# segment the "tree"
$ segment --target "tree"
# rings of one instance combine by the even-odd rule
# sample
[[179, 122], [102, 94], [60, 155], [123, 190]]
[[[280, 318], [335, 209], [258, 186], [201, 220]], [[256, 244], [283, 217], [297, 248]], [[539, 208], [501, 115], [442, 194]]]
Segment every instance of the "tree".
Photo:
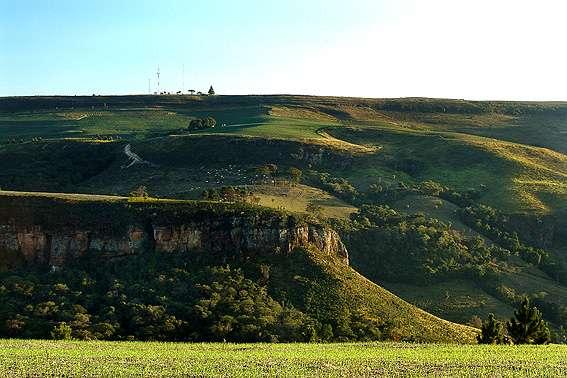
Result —
[[296, 184], [299, 183], [300, 180], [302, 175], [302, 171], [299, 169], [294, 167], [290, 167], [288, 170], [288, 173], [290, 177], [290, 183]]
[[189, 128], [187, 129], [192, 130], [199, 130], [203, 128], [203, 123], [201, 119], [194, 119], [190, 121]]
[[265, 177], [266, 176], [271, 176], [273, 180], [274, 186], [276, 183], [275, 179], [277, 174], [278, 168], [276, 164], [267, 164], [256, 168], [256, 172], [260, 175]]
[[487, 320], [482, 323], [481, 329], [482, 333], [476, 337], [479, 344], [500, 344], [504, 343], [505, 337], [505, 331], [504, 324], [500, 321], [496, 319], [493, 313], [490, 313]]
[[130, 197], [141, 198], [148, 198], [149, 196], [149, 195], [145, 186], [140, 186], [131, 192], [130, 193]]
[[209, 116], [204, 119], [203, 120], [204, 126], [206, 126], [208, 128], [214, 128], [216, 125], [216, 120], [212, 117]]
[[546, 323], [542, 318], [542, 314], [535, 306], [531, 304], [529, 298], [525, 297], [517, 309], [514, 313], [514, 317], [509, 321], [508, 321], [506, 326], [509, 334], [515, 344], [545, 344], [550, 342], [550, 331]]
[[72, 328], [65, 322], [60, 322], [58, 325], [54, 326], [51, 332], [50, 333], [52, 338], [58, 340], [70, 340], [71, 338]]
[[217, 122], [216, 122], [215, 118], [208, 116], [208, 117], [201, 119], [195, 119], [191, 120], [189, 125], [187, 129], [189, 131], [193, 131], [205, 129], [209, 128], [213, 128], [215, 127]]
[[194, 95], [196, 91], [192, 89], [187, 91], [192, 95]]
[[211, 85], [209, 89], [208, 94], [212, 96], [215, 95], [215, 91], [212, 85]]
[[419, 188], [424, 195], [434, 196], [438, 196], [445, 191], [445, 188], [440, 184], [436, 182], [432, 181], [425, 181], [421, 183], [420, 182]]

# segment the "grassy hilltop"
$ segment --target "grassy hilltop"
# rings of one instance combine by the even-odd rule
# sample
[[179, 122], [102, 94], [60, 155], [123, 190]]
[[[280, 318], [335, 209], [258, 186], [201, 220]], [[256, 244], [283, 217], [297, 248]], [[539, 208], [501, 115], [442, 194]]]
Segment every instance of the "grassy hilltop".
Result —
[[[149, 96], [17, 97], [0, 99], [0, 188], [13, 191], [77, 193], [124, 196], [143, 184], [152, 196], [187, 200], [202, 199], [202, 192], [229, 186], [246, 190], [257, 204], [319, 218], [337, 228], [348, 245], [353, 267], [369, 279], [434, 314], [457, 322], [475, 324], [475, 316], [486, 316], [490, 311], [507, 318], [522, 295], [532, 296], [557, 331], [567, 324], [567, 157], [567, 103], [493, 102], [415, 98], [403, 99], [375, 99], [276, 95], [272, 96]], [[213, 116], [218, 123], [214, 129], [190, 132], [186, 129], [192, 119]], [[274, 163], [278, 169], [273, 177], [258, 172], [258, 167]], [[287, 171], [293, 167], [303, 171], [299, 183], [292, 183]], [[349, 290], [362, 290], [369, 282], [361, 278]], [[127, 146], [141, 161], [134, 160], [124, 152]]]

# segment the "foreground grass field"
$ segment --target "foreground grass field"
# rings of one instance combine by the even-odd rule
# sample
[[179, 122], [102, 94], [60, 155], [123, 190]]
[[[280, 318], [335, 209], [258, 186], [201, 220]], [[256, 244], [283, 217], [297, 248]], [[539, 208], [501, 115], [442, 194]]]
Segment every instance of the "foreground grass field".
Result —
[[232, 376], [425, 376], [544, 376], [555, 377], [567, 375], [567, 346], [457, 346], [422, 344], [380, 343], [336, 344], [192, 344], [168, 343], [28, 341], [22, 340], [2, 340], [0, 344], [0, 376]]

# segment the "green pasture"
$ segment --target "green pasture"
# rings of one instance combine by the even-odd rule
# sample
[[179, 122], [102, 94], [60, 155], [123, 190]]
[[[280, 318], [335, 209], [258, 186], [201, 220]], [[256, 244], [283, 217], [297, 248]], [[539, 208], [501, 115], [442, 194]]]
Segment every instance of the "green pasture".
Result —
[[567, 375], [567, 346], [458, 346], [425, 344], [380, 343], [330, 344], [194, 344], [142, 342], [91, 342], [57, 341], [5, 340], [0, 342], [0, 375], [13, 377], [92, 376], [146, 376], [163, 377], [184, 376], [237, 376], [241, 377], [272, 376], [300, 377], [305, 376], [345, 377], [362, 376], [461, 376], [465, 377], [484, 376], [513, 377], [525, 376], [542, 377], [558, 377]]

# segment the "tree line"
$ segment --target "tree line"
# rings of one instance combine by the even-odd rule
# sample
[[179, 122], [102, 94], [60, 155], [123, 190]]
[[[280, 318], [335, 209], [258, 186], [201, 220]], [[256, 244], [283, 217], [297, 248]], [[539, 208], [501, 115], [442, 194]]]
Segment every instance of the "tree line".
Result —
[[476, 338], [480, 344], [548, 344], [551, 340], [551, 335], [550, 330], [539, 309], [530, 302], [529, 298], [525, 297], [522, 301], [514, 313], [513, 317], [505, 323], [497, 319], [492, 313], [488, 316], [487, 320], [483, 322], [480, 335]]
[[[327, 308], [308, 300], [316, 294], [309, 291], [333, 288], [332, 281], [324, 285], [321, 275], [311, 268], [302, 287], [293, 289], [288, 280], [276, 281], [288, 271], [279, 271], [277, 265], [266, 262], [239, 259], [228, 251], [223, 256], [205, 253], [190, 257], [185, 254], [142, 254], [117, 262], [101, 262], [100, 258], [84, 259], [60, 271], [50, 272], [33, 269], [0, 273], [0, 337], [50, 339], [107, 340], [143, 340], [217, 342], [306, 342], [382, 340], [389, 338], [389, 323], [351, 311], [332, 290], [326, 295], [333, 304]], [[304, 262], [292, 265], [299, 269], [305, 267]]]

